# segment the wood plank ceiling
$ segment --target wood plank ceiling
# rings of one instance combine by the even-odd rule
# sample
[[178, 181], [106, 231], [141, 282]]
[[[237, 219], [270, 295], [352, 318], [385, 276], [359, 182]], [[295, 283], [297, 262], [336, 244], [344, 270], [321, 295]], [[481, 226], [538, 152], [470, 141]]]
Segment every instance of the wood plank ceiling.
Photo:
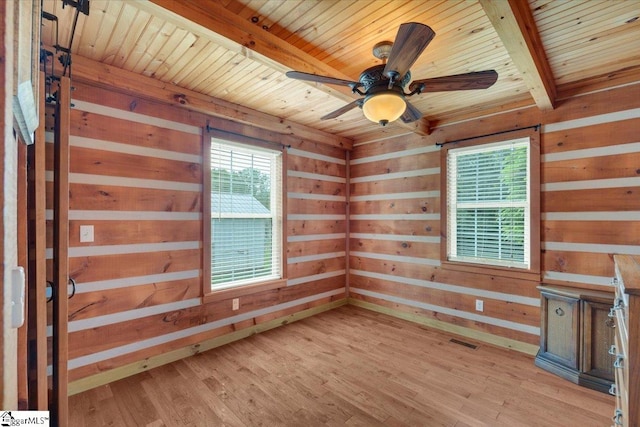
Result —
[[[529, 0], [528, 4], [521, 1], [458, 0], [220, 0], [215, 2], [163, 0], [141, 1], [91, 0], [89, 17], [80, 15], [72, 48], [74, 55], [122, 69], [295, 123], [351, 139], [356, 142], [414, 131], [424, 133], [430, 128], [494, 112], [536, 104], [541, 109], [551, 108], [564, 97], [640, 80], [640, 2], [636, 0]], [[423, 120], [410, 126], [393, 123], [384, 128], [368, 121], [357, 108], [335, 119], [320, 121], [320, 117], [357, 98], [347, 88], [290, 80], [283, 73], [292, 69], [356, 81], [361, 71], [380, 62], [371, 53], [373, 45], [384, 40], [393, 40], [400, 23], [419, 22], [429, 25], [437, 35], [411, 69], [412, 76], [419, 79], [491, 69], [499, 73], [498, 83], [486, 90], [428, 93], [412, 97], [411, 102], [426, 115]], [[59, 44], [67, 47], [73, 16], [73, 8], [62, 8], [61, 0], [44, 0], [44, 10], [59, 17]], [[47, 46], [55, 44], [55, 29], [50, 21], [43, 22], [43, 41]]]

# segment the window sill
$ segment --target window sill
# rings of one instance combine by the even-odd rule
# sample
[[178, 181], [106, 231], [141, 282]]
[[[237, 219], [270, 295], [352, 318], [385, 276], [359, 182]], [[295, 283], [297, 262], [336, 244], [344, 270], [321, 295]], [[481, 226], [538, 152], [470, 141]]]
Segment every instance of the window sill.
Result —
[[465, 272], [476, 274], [489, 275], [531, 281], [540, 283], [541, 279], [540, 271], [503, 267], [488, 265], [447, 261], [441, 261], [441, 268], [444, 270], [449, 270]]
[[264, 282], [218, 290], [213, 291], [204, 295], [202, 300], [203, 304], [240, 297], [265, 291], [286, 287], [287, 279], [279, 279], [266, 282]]

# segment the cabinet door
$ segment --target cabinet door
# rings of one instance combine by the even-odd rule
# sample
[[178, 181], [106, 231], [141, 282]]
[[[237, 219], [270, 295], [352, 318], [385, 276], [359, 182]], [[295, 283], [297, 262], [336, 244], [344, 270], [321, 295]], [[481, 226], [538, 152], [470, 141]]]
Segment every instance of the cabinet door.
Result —
[[579, 299], [559, 295], [545, 292], [542, 292], [542, 321], [541, 352], [543, 357], [552, 360], [569, 368], [577, 370], [579, 365]]
[[609, 354], [609, 349], [614, 342], [615, 330], [615, 322], [608, 315], [611, 304], [598, 303], [584, 300], [582, 305], [583, 315], [582, 317], [584, 330], [582, 335], [583, 343], [582, 372], [601, 378], [614, 381], [614, 367], [613, 369], [614, 356]]

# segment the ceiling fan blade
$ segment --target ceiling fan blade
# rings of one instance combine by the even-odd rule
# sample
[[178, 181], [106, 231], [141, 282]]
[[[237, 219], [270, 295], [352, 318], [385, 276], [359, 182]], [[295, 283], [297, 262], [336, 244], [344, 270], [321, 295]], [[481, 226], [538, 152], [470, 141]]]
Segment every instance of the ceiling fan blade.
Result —
[[296, 71], [289, 71], [285, 73], [287, 77], [295, 79], [322, 83], [329, 84], [349, 86], [352, 85], [358, 85], [359, 83], [341, 79], [325, 76], [316, 75], [314, 74]]
[[391, 75], [397, 73], [396, 79], [401, 80], [436, 34], [429, 26], [419, 23], [412, 22], [402, 24], [399, 29], [384, 70], [384, 75], [391, 78]]
[[498, 73], [494, 70], [486, 70], [488, 71], [473, 72], [455, 75], [445, 76], [413, 81], [409, 86], [409, 90], [413, 91], [419, 84], [425, 84], [421, 92], [432, 92], [449, 91], [466, 90], [485, 89], [490, 87], [497, 81]]
[[409, 123], [414, 122], [421, 119], [423, 116], [422, 112], [419, 110], [409, 102], [405, 100], [406, 104], [406, 108], [404, 114], [399, 118], [405, 123]]
[[365, 99], [357, 99], [354, 101], [349, 103], [343, 107], [339, 108], [332, 112], [321, 117], [320, 116], [320, 120], [334, 119], [337, 117], [342, 115], [348, 111], [356, 107], [361, 107]]

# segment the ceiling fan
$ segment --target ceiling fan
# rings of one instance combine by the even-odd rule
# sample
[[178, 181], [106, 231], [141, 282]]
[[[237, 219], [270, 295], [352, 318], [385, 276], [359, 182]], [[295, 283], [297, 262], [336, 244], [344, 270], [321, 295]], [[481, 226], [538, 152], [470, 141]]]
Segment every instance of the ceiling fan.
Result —
[[366, 69], [361, 74], [358, 82], [296, 71], [286, 72], [287, 77], [295, 79], [350, 87], [352, 92], [364, 96], [322, 117], [321, 120], [325, 120], [335, 118], [356, 107], [362, 108], [364, 115], [370, 120], [383, 126], [400, 118], [403, 122], [408, 123], [419, 120], [423, 115], [418, 109], [408, 102], [407, 98], [420, 93], [429, 92], [486, 89], [496, 82], [498, 75], [495, 70], [473, 72], [412, 81], [408, 88], [409, 92], [405, 92], [405, 88], [411, 80], [410, 68], [436, 34], [429, 26], [419, 23], [411, 22], [400, 25], [395, 42], [382, 42], [375, 45], [373, 49], [374, 56], [382, 60], [383, 64]]

